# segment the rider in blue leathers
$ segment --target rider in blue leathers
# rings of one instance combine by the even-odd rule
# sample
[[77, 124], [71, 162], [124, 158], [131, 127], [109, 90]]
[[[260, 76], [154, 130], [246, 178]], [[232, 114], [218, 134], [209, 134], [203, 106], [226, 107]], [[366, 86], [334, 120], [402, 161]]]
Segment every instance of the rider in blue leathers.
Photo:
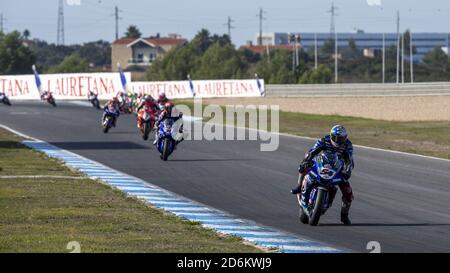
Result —
[[112, 126], [115, 127], [116, 127], [117, 120], [120, 114], [120, 110], [119, 102], [118, 98], [114, 96], [114, 97], [105, 104], [103, 108], [104, 111], [102, 117], [102, 123], [103, 123], [106, 117], [106, 115], [110, 115], [113, 117], [113, 121]]
[[[303, 199], [307, 196], [309, 196], [311, 185], [305, 177], [313, 165], [312, 160], [318, 154], [323, 151], [335, 153], [344, 161], [345, 165], [344, 169], [342, 172], [345, 181], [339, 184], [339, 187], [343, 195], [342, 199], [341, 216], [341, 220], [344, 224], [348, 225], [352, 224], [348, 216], [351, 203], [353, 199], [353, 193], [349, 181], [354, 164], [353, 159], [353, 147], [351, 142], [347, 137], [346, 129], [340, 125], [336, 125], [331, 128], [330, 134], [325, 136], [317, 141], [313, 147], [306, 153], [305, 158], [301, 163], [299, 167], [299, 171], [301, 174], [299, 185], [295, 188], [291, 190], [292, 195], [301, 193]], [[330, 193], [330, 205], [335, 197], [336, 191]], [[302, 182], [306, 180], [306, 184]]]

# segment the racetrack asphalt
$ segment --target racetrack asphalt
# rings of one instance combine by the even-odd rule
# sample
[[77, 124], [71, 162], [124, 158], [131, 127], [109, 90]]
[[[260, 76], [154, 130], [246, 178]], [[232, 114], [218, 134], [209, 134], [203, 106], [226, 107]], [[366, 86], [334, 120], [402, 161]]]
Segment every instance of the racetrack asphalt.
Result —
[[367, 252], [367, 242], [376, 241], [380, 243], [382, 252], [450, 252], [450, 161], [434, 159], [359, 147], [354, 148], [356, 165], [351, 181], [355, 197], [351, 211], [352, 226], [342, 226], [339, 220], [340, 196], [339, 192], [332, 208], [321, 218], [319, 226], [313, 227], [301, 224], [298, 219], [298, 206], [296, 198], [288, 192], [297, 182], [297, 164], [315, 140], [280, 135], [280, 146], [275, 152], [261, 152], [259, 141], [183, 141], [167, 162], [163, 162], [150, 141], [143, 141], [138, 132], [134, 115], [121, 115], [115, 128], [107, 134], [103, 133], [100, 126], [101, 111], [88, 107], [67, 102], [59, 102], [56, 108], [42, 102], [14, 102], [12, 107], [0, 105], [0, 123], [18, 131], [94, 160], [191, 199], [259, 223], [348, 250], [358, 252]]

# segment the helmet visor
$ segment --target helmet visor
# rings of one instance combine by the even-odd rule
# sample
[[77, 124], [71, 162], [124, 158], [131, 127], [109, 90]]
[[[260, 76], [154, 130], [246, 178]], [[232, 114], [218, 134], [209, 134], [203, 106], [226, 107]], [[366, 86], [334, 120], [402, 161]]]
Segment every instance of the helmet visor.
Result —
[[334, 142], [338, 144], [339, 145], [341, 145], [345, 143], [347, 139], [347, 137], [346, 136], [342, 136], [332, 135], [331, 138], [333, 141]]

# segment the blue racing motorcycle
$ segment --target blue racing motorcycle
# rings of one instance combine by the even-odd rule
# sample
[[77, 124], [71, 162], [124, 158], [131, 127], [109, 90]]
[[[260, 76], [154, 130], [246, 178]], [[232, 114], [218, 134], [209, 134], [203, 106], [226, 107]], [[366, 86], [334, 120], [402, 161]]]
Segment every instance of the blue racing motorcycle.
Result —
[[158, 140], [156, 144], [157, 148], [160, 153], [160, 157], [163, 161], [167, 161], [168, 158], [173, 152], [179, 142], [177, 138], [179, 131], [179, 122], [176, 122], [182, 117], [181, 113], [180, 116], [175, 118], [171, 117], [165, 119], [159, 123]]
[[330, 197], [330, 192], [335, 192], [337, 187], [341, 182], [345, 181], [342, 175], [342, 171], [344, 170], [344, 162], [334, 153], [322, 152], [314, 158], [310, 170], [305, 176], [303, 183], [308, 183], [310, 186], [308, 191], [297, 195], [300, 206], [300, 211], [299, 216], [301, 223], [308, 224], [315, 226], [319, 223], [320, 218], [332, 204], [334, 198]]
[[118, 112], [114, 112], [109, 109], [107, 108], [109, 107], [105, 107], [104, 110], [104, 115], [102, 119], [102, 123], [103, 131], [104, 133], [108, 133], [109, 129], [114, 126], [118, 116], [119, 116], [119, 114]]

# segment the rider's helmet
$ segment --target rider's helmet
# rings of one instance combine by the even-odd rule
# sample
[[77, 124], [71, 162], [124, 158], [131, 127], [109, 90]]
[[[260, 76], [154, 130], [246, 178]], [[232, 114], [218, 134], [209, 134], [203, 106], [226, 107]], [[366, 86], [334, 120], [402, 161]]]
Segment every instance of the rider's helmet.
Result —
[[162, 101], [168, 98], [166, 96], [165, 93], [165, 92], [163, 92], [159, 93], [159, 95], [158, 100], [161, 101]]
[[346, 143], [347, 139], [347, 132], [345, 128], [341, 125], [336, 125], [331, 128], [330, 135], [331, 142], [333, 146], [337, 147], [341, 146]]
[[112, 102], [118, 102], [118, 98], [115, 96], [113, 97], [112, 98]]
[[149, 103], [153, 101], [153, 97], [150, 95], [146, 95], [145, 97], [145, 101]]
[[167, 113], [171, 114], [173, 106], [174, 105], [170, 102], [168, 102], [164, 104], [164, 109]]

